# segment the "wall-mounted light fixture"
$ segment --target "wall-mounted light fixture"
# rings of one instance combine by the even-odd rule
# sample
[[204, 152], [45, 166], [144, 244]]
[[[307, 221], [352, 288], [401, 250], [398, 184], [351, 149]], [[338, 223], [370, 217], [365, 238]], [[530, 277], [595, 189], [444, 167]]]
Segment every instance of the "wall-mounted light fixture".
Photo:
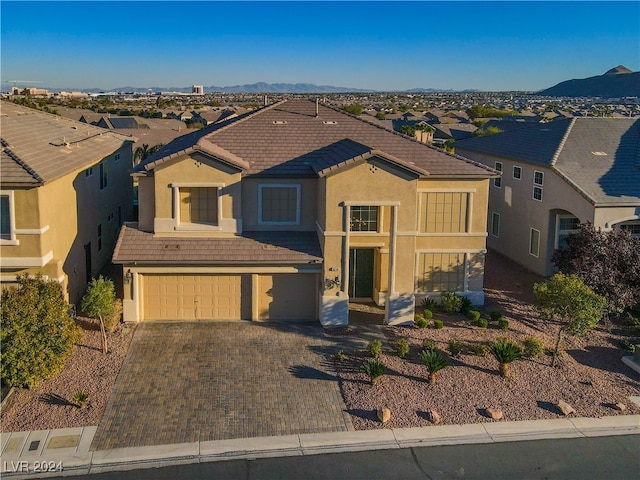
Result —
[[340, 278], [337, 276], [333, 279], [327, 278], [326, 277], [324, 282], [325, 284], [325, 288], [328, 289], [335, 287], [339, 288], [341, 284]]
[[131, 283], [132, 279], [133, 279], [133, 275], [130, 269], [128, 269], [124, 276], [124, 283], [127, 284]]

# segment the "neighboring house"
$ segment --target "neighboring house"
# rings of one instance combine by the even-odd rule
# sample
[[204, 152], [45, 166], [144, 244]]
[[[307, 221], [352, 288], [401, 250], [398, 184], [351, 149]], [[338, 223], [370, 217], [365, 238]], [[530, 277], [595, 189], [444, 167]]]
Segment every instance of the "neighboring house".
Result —
[[0, 193], [1, 233], [0, 246], [2, 287], [14, 284], [17, 274], [25, 273], [32, 274], [40, 273], [63, 284], [71, 302], [77, 302], [88, 282], [110, 259], [121, 224], [130, 218], [132, 210], [132, 182], [128, 172], [132, 164], [132, 144], [135, 139], [57, 116], [19, 106], [9, 102], [1, 102], [2, 141]]
[[442, 144], [449, 140], [453, 140], [456, 141], [472, 137], [474, 132], [478, 129], [475, 125], [468, 123], [452, 123], [448, 124], [442, 123], [437, 124], [432, 124], [432, 126], [435, 130], [433, 137], [436, 144], [438, 143]]
[[386, 321], [393, 324], [413, 321], [415, 297], [438, 296], [441, 291], [456, 291], [482, 304], [488, 188], [495, 170], [438, 150], [335, 109], [307, 100], [287, 100], [177, 138], [132, 171], [139, 183], [139, 222], [124, 225], [112, 261], [124, 267], [124, 317], [126, 321], [219, 319], [230, 320], [319, 320], [324, 324], [347, 324], [349, 299], [368, 299], [387, 306]]
[[456, 153], [503, 171], [502, 178], [495, 178], [490, 189], [488, 246], [506, 255], [534, 272], [545, 276], [554, 273], [551, 257], [556, 249], [562, 246], [566, 237], [577, 229], [580, 223], [589, 222], [602, 229], [622, 228], [630, 230], [634, 235], [640, 235], [640, 119], [574, 118], [538, 124], [498, 134], [456, 142]]

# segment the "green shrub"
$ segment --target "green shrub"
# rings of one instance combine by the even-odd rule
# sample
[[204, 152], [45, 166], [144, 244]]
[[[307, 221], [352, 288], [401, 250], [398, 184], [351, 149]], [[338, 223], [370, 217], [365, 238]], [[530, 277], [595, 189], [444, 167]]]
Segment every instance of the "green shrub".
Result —
[[483, 344], [473, 344], [469, 346], [469, 350], [475, 355], [480, 356], [485, 356], [488, 352], [489, 354], [489, 348], [487, 345]]
[[434, 328], [437, 329], [442, 329], [444, 326], [444, 324], [442, 320], [434, 320], [433, 325]]
[[113, 311], [103, 319], [106, 331], [110, 333], [114, 332], [120, 323], [122, 315], [123, 307], [121, 299], [115, 299], [113, 306]]
[[512, 340], [505, 338], [498, 338], [489, 345], [490, 350], [491, 352], [499, 363], [500, 367], [500, 374], [504, 377], [509, 376], [509, 364], [515, 360], [521, 358], [523, 354], [523, 347]]
[[632, 353], [634, 353], [636, 349], [636, 345], [632, 342], [626, 339], [624, 339], [620, 341], [620, 348], [625, 351]]
[[384, 364], [377, 360], [371, 360], [363, 364], [363, 368], [365, 372], [369, 377], [372, 384], [374, 384], [378, 378], [385, 374], [386, 368]]
[[432, 350], [423, 350], [420, 354], [420, 359], [427, 369], [429, 375], [430, 383], [435, 383], [436, 379], [436, 373], [449, 365], [445, 358], [438, 352], [434, 349]]
[[508, 330], [509, 328], [509, 324], [508, 320], [503, 317], [497, 320], [498, 328], [504, 330]]
[[528, 337], [523, 341], [523, 345], [524, 349], [523, 356], [527, 358], [534, 358], [544, 353], [544, 345], [542, 341], [535, 337]]
[[464, 314], [466, 314], [471, 309], [472, 303], [470, 299], [466, 297], [461, 297], [461, 305], [460, 312]]
[[409, 352], [410, 348], [407, 339], [403, 338], [400, 338], [395, 341], [394, 347], [395, 345], [395, 350], [399, 357], [401, 358], [405, 358], [405, 357]]
[[88, 401], [89, 397], [89, 393], [85, 391], [77, 391], [79, 392], [75, 393], [72, 400], [79, 408], [84, 408], [86, 405]]
[[441, 306], [444, 312], [449, 313], [457, 313], [461, 311], [462, 305], [462, 297], [458, 296], [455, 292], [441, 292], [440, 302]]
[[498, 321], [503, 317], [502, 313], [498, 310], [491, 310], [489, 313], [489, 314], [491, 321], [497, 322]]
[[434, 340], [429, 338], [425, 338], [424, 340], [423, 338], [422, 346], [424, 350], [435, 350], [436, 346], [435, 347], [435, 342]]
[[433, 313], [432, 310], [426, 309], [425, 309], [423, 313], [423, 315], [424, 319], [429, 320], [433, 317]]
[[4, 385], [30, 388], [36, 386], [39, 381], [49, 379], [59, 372], [72, 352], [73, 345], [81, 340], [81, 330], [69, 313], [69, 304], [65, 301], [61, 285], [55, 281], [45, 281], [40, 274], [30, 278], [25, 273], [17, 277], [18, 286], [9, 288], [3, 291], [1, 297], [1, 316], [0, 343], [2, 347], [2, 360], [0, 368], [0, 376]]
[[480, 318], [476, 323], [479, 328], [488, 328], [488, 320], [485, 318]]
[[427, 327], [429, 323], [424, 317], [420, 315], [416, 315], [415, 318], [414, 322], [417, 327], [420, 328], [425, 328]]
[[345, 352], [343, 350], [339, 350], [335, 355], [336, 360], [340, 362], [341, 362], [345, 361], [347, 357], [346, 356]]
[[421, 302], [421, 306], [423, 310], [427, 310], [434, 311], [437, 305], [436, 301], [430, 298], [426, 297], [424, 298], [423, 298]]
[[450, 353], [453, 357], [457, 357], [461, 354], [463, 349], [463, 345], [462, 343], [455, 340], [450, 340], [448, 343], [448, 349]]
[[379, 340], [372, 340], [368, 345], [367, 349], [369, 353], [374, 359], [378, 359], [382, 352], [382, 342]]
[[467, 317], [470, 321], [475, 322], [477, 322], [480, 318], [481, 317], [481, 313], [479, 311], [475, 310], [471, 310], [467, 313]]

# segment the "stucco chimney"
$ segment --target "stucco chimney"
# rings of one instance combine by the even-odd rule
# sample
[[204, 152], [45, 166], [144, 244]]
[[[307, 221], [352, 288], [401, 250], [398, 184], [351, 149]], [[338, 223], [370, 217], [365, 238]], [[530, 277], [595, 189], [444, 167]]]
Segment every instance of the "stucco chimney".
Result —
[[319, 115], [319, 100], [320, 99], [316, 98], [315, 105], [315, 117], [317, 118]]

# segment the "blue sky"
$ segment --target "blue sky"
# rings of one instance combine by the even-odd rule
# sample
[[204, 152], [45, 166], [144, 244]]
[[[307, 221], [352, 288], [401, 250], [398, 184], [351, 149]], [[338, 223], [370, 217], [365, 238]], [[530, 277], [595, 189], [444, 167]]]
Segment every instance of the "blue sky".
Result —
[[635, 72], [640, 70], [640, 2], [530, 2], [440, 1], [418, 2], [157, 2], [15, 2], [1, 1], [1, 77], [3, 90], [7, 90], [10, 80], [34, 80], [49, 88], [181, 87], [196, 84], [224, 86], [257, 82], [308, 83], [380, 90], [399, 90], [415, 88], [502, 90], [539, 90], [564, 80], [599, 75], [621, 63]]

